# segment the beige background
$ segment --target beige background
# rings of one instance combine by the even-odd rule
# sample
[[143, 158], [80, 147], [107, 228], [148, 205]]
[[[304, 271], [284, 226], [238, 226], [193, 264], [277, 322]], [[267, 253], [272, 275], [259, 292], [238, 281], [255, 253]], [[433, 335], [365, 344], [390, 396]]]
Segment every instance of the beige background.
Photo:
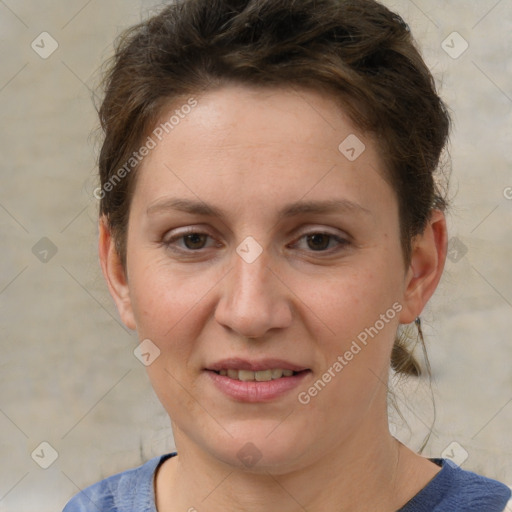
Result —
[[[97, 149], [93, 132], [97, 122], [90, 91], [98, 65], [110, 54], [113, 38], [124, 28], [144, 17], [155, 2], [128, 0], [57, 0], [0, 0], [0, 110], [2, 114], [0, 212], [1, 259], [0, 268], [0, 319], [1, 335], [0, 380], [0, 512], [47, 512], [59, 510], [76, 491], [106, 476], [137, 465], [151, 457], [174, 449], [168, 420], [149, 385], [144, 368], [132, 354], [138, 338], [123, 327], [103, 282], [96, 254], [95, 160]], [[464, 457], [463, 467], [512, 484], [512, 346], [509, 335], [512, 324], [512, 200], [505, 198], [507, 187], [512, 187], [512, 110], [511, 55], [512, 3], [508, 0], [416, 1], [403, 0], [384, 2], [402, 14], [411, 27], [440, 86], [442, 96], [452, 108], [455, 124], [451, 147], [454, 206], [449, 217], [452, 251], [441, 286], [422, 317], [434, 374], [437, 420], [426, 455]], [[398, 391], [398, 401], [411, 429], [398, 422], [394, 428], [401, 439], [418, 449], [433, 417], [427, 387], [411, 384]], [[45, 60], [30, 45], [45, 30], [58, 42], [58, 49]], [[456, 59], [442, 49], [443, 41], [456, 30], [470, 46]], [[460, 52], [465, 42], [452, 35], [447, 41], [452, 54]], [[35, 463], [51, 462], [51, 449], [40, 442], [48, 442], [59, 456], [47, 470]]]

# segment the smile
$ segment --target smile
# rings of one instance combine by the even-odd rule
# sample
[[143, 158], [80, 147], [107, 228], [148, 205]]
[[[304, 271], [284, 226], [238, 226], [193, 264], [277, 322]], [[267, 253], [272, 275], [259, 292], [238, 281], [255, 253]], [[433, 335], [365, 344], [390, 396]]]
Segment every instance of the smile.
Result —
[[211, 370], [206, 370], [205, 375], [209, 377], [210, 381], [214, 386], [218, 390], [225, 396], [238, 402], [247, 402], [251, 403], [262, 402], [269, 402], [285, 396], [293, 390], [298, 388], [303, 385], [304, 380], [312, 373], [311, 370], [294, 371], [292, 370], [275, 368], [277, 369], [260, 370], [256, 371], [231, 369]]
[[255, 371], [240, 369], [222, 369], [216, 372], [219, 375], [228, 377], [231, 379], [247, 382], [252, 381], [264, 382], [279, 379], [283, 377], [290, 377], [298, 373], [288, 369], [283, 369], [278, 368], [274, 369]]

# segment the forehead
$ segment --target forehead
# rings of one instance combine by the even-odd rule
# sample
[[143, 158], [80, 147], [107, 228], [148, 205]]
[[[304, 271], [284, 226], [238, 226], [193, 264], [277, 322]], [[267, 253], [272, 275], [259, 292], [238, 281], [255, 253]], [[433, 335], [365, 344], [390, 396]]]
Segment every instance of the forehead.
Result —
[[327, 96], [307, 90], [289, 89], [255, 89], [242, 86], [227, 86], [193, 98], [193, 102], [185, 99], [164, 110], [151, 135], [156, 145], [141, 163], [134, 200], [146, 204], [170, 193], [192, 199], [216, 198], [223, 204], [236, 203], [239, 209], [248, 204], [265, 208], [295, 201], [306, 196], [310, 200], [318, 198], [336, 198], [336, 191], [341, 198], [375, 205], [392, 191], [383, 179], [384, 173], [380, 156], [372, 139], [366, 134], [360, 133], [334, 100]]
[[[163, 137], [176, 139], [188, 129], [195, 130], [200, 138], [180, 149], [192, 151], [207, 145], [227, 151], [235, 150], [243, 145], [247, 148], [261, 144], [268, 148], [279, 148], [285, 153], [288, 146], [296, 151], [302, 147], [312, 145], [329, 149], [333, 156], [339, 156], [338, 147], [340, 137], [345, 137], [358, 131], [341, 107], [337, 104], [332, 96], [310, 90], [293, 87], [253, 87], [231, 84], [212, 90], [194, 98], [195, 106], [189, 110], [186, 104], [191, 103], [191, 98], [183, 97], [162, 111], [155, 129], [163, 128]], [[369, 135], [364, 135], [364, 139], [369, 139]]]

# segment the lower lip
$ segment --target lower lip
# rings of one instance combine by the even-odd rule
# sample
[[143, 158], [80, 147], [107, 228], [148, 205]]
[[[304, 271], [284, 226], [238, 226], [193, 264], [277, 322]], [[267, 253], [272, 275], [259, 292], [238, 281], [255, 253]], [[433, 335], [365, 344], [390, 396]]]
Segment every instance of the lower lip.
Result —
[[311, 373], [310, 370], [301, 372], [289, 377], [284, 377], [274, 380], [261, 382], [255, 381], [241, 381], [220, 375], [210, 370], [206, 370], [206, 372], [220, 391], [232, 398], [238, 401], [249, 402], [267, 402], [275, 399], [281, 396], [300, 385], [305, 378]]

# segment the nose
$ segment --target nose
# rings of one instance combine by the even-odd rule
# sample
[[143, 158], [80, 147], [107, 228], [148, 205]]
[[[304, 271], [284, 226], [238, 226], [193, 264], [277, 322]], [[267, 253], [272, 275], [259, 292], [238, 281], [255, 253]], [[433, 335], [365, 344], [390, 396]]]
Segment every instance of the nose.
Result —
[[292, 319], [292, 313], [290, 301], [291, 292], [288, 287], [284, 284], [283, 279], [275, 269], [276, 265], [271, 264], [266, 251], [263, 251], [261, 255], [254, 261], [250, 263], [246, 261], [235, 252], [234, 257], [234, 266], [221, 282], [221, 295], [215, 311], [215, 318], [218, 323], [246, 338], [262, 338], [269, 330], [288, 327]]

